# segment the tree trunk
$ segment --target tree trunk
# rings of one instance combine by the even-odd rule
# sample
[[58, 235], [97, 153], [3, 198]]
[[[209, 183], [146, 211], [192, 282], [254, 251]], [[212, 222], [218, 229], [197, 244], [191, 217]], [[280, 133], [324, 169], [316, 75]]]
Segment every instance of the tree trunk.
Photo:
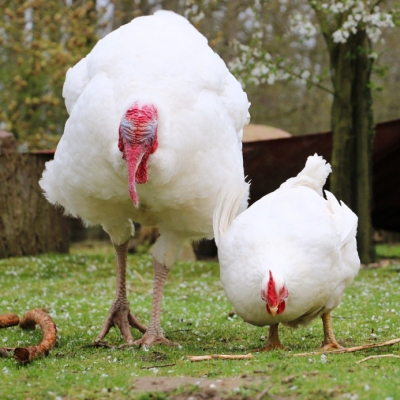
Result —
[[44, 197], [38, 182], [44, 169], [44, 165], [51, 157], [47, 155], [21, 154], [11, 154], [7, 156], [0, 154], [0, 258], [24, 255], [32, 255], [45, 252], [68, 252], [69, 246], [69, 219], [63, 216], [61, 210], [54, 207]]
[[373, 261], [375, 256], [372, 239], [372, 226], [370, 213], [371, 205], [372, 148], [374, 131], [371, 92], [369, 85], [372, 60], [368, 57], [370, 50], [370, 45], [365, 31], [361, 31], [354, 35], [350, 36], [345, 44], [333, 43], [331, 39], [326, 36], [330, 55], [331, 69], [331, 76], [335, 94], [332, 107], [332, 124], [333, 140], [331, 189], [337, 198], [345, 202], [359, 217], [358, 232], [357, 238], [359, 255], [363, 263], [369, 263]]
[[353, 85], [353, 111], [354, 131], [356, 138], [356, 191], [355, 208], [359, 217], [358, 234], [358, 247], [361, 260], [365, 263], [369, 263], [375, 260], [375, 253], [373, 243], [373, 229], [371, 219], [372, 189], [372, 154], [375, 123], [374, 122], [372, 104], [372, 95], [370, 85], [370, 78], [372, 66], [372, 60], [369, 56], [371, 49], [371, 44], [364, 30], [357, 35], [357, 43], [355, 65], [355, 73]]
[[346, 203], [349, 207], [355, 211], [355, 205], [353, 199], [355, 152], [355, 140], [353, 128], [352, 111], [352, 85], [354, 74], [352, 59], [347, 55], [351, 53], [351, 44], [347, 43], [333, 47], [330, 54], [331, 66], [331, 76], [335, 94], [332, 106], [331, 121], [333, 137], [333, 146], [331, 163], [333, 170], [330, 183], [331, 190], [338, 199]]

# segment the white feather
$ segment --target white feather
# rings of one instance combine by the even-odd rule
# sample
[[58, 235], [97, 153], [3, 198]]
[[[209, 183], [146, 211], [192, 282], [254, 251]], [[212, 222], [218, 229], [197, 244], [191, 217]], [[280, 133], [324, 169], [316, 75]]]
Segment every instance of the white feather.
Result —
[[[242, 186], [234, 187], [220, 194], [218, 200], [217, 205], [214, 211], [213, 220], [213, 228], [215, 241], [218, 247], [220, 239], [229, 227], [237, 215], [240, 205], [244, 200], [247, 205], [248, 195], [250, 184], [245, 182]], [[243, 198], [246, 193], [246, 199]]]

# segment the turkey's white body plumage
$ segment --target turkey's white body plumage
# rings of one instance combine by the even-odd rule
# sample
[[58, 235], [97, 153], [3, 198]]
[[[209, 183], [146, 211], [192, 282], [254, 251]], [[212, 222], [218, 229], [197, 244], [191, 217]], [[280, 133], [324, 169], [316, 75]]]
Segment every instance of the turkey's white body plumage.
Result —
[[[340, 204], [332, 194], [326, 191], [327, 200], [322, 195], [322, 187], [331, 169], [322, 158], [315, 155], [309, 158], [305, 168], [297, 177], [289, 179], [276, 191], [265, 196], [235, 218], [222, 235], [216, 233], [222, 283], [228, 297], [238, 315], [251, 324], [261, 326], [282, 323], [295, 327], [300, 324], [306, 324], [316, 317], [327, 313], [339, 304], [344, 290], [351, 283], [358, 272], [360, 265], [355, 239], [357, 223], [357, 217], [345, 204]], [[284, 312], [273, 317], [266, 309], [266, 303], [261, 298], [261, 282], [268, 276], [270, 269], [276, 280], [282, 279], [286, 284], [289, 294]]]
[[[103, 38], [84, 59], [68, 71], [63, 94], [70, 115], [53, 160], [47, 163], [40, 184], [50, 202], [62, 205], [69, 214], [80, 217], [88, 224], [101, 224], [116, 245], [124, 243], [132, 232], [131, 219], [145, 225], [158, 225], [161, 233], [156, 257], [170, 267], [185, 238], [212, 238], [212, 215], [220, 191], [225, 187], [243, 182], [244, 178], [241, 148], [242, 130], [248, 119], [248, 100], [240, 85], [229, 72], [224, 63], [209, 47], [205, 38], [183, 18], [171, 12], [160, 11], [152, 16], [137, 18]], [[127, 166], [118, 147], [118, 130], [122, 115], [136, 100], [145, 101], [155, 105], [158, 111], [158, 150], [148, 158], [148, 183], [136, 185], [140, 206], [135, 209], [128, 190]], [[247, 207], [244, 200], [240, 208]]]

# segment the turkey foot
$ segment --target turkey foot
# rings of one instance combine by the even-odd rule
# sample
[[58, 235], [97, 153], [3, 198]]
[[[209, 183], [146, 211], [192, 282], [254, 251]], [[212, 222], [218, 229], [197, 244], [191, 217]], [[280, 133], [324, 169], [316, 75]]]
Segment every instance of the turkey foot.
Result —
[[133, 316], [129, 309], [129, 302], [117, 298], [113, 303], [110, 310], [109, 314], [104, 323], [101, 331], [95, 340], [94, 345], [104, 346], [108, 347], [102, 340], [108, 333], [112, 326], [117, 326], [120, 331], [123, 338], [127, 345], [134, 345], [134, 340], [130, 331], [130, 327], [133, 327], [137, 329], [142, 333], [146, 332], [146, 328]]
[[321, 319], [322, 317], [324, 336], [324, 340], [321, 347], [324, 351], [330, 351], [340, 349], [344, 349], [337, 341], [335, 337], [333, 332], [331, 319], [330, 312], [329, 312], [321, 316]]
[[281, 344], [279, 338], [278, 329], [278, 325], [280, 324], [272, 324], [274, 325], [270, 325], [269, 332], [268, 340], [266, 345], [260, 348], [252, 350], [254, 352], [266, 352], [271, 351], [277, 349], [286, 349], [286, 347]]
[[116, 253], [117, 265], [117, 269], [116, 273], [117, 277], [116, 290], [116, 294], [114, 302], [113, 302], [108, 315], [99, 334], [93, 344], [96, 345], [107, 346], [102, 340], [108, 333], [111, 327], [117, 326], [119, 329], [125, 342], [129, 345], [133, 345], [134, 341], [130, 329], [131, 326], [137, 329], [142, 333], [146, 332], [146, 328], [134, 317], [129, 308], [129, 303], [126, 296], [126, 268], [128, 241], [121, 245], [114, 245]]
[[154, 276], [153, 299], [151, 316], [148, 328], [142, 338], [133, 343], [146, 349], [155, 344], [165, 344], [171, 346], [179, 346], [179, 344], [170, 340], [165, 338], [160, 323], [161, 309], [161, 305], [163, 290], [169, 271], [166, 267], [154, 259]]
[[144, 347], [142, 348], [146, 349], [153, 345], [160, 344], [164, 344], [170, 346], [180, 346], [179, 343], [174, 342], [164, 337], [163, 333], [155, 334], [151, 333], [147, 330], [146, 332], [141, 339], [135, 341], [134, 344], [139, 345], [139, 347]]

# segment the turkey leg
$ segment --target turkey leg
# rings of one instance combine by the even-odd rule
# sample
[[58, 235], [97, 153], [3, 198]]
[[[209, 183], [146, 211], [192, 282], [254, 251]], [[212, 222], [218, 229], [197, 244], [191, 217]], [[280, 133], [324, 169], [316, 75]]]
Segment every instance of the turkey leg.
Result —
[[166, 339], [160, 324], [161, 306], [163, 290], [169, 271], [166, 267], [154, 259], [154, 279], [153, 296], [152, 311], [149, 326], [141, 339], [135, 341], [135, 344], [147, 348], [154, 344], [166, 344], [172, 346], [179, 346], [179, 344]]
[[131, 326], [137, 329], [142, 333], [146, 332], [146, 328], [136, 320], [136, 319], [130, 311], [126, 293], [126, 270], [128, 246], [128, 241], [121, 245], [114, 245], [116, 253], [116, 259], [117, 263], [116, 268], [116, 293], [114, 301], [111, 306], [108, 316], [105, 321], [101, 330], [94, 342], [95, 345], [102, 345], [102, 340], [108, 333], [111, 327], [116, 326], [120, 329], [123, 338], [128, 345], [132, 345], [134, 340], [131, 334], [130, 327]]
[[253, 350], [256, 352], [269, 351], [280, 348], [280, 349], [284, 349], [285, 347], [280, 343], [278, 331], [278, 327], [279, 323], [275, 324], [270, 325], [269, 331], [269, 335], [267, 340], [267, 344], [263, 347]]
[[339, 345], [339, 344], [336, 340], [333, 332], [331, 318], [330, 312], [329, 312], [321, 316], [321, 319], [322, 317], [324, 336], [324, 340], [322, 344], [322, 348], [327, 351], [329, 351], [337, 349], [342, 349], [343, 347]]

